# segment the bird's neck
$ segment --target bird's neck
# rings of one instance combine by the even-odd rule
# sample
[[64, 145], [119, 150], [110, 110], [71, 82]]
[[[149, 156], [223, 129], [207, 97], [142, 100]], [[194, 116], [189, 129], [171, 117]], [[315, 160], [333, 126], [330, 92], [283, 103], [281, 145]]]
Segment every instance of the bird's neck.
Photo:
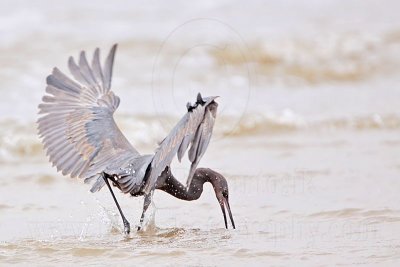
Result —
[[156, 188], [164, 191], [175, 197], [180, 199], [189, 201], [196, 200], [200, 197], [203, 191], [203, 183], [209, 182], [213, 185], [214, 189], [219, 178], [218, 177], [213, 170], [200, 168], [195, 171], [189, 189], [185, 186], [176, 179], [169, 170], [162, 173], [157, 182]]

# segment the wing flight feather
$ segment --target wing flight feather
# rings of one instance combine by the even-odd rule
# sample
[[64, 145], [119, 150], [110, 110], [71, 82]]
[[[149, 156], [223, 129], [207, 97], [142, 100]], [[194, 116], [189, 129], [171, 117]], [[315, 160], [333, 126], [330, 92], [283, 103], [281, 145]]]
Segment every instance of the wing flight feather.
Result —
[[39, 106], [39, 113], [44, 115], [38, 119], [38, 131], [51, 162], [64, 174], [73, 177], [87, 178], [106, 170], [109, 165], [122, 165], [139, 156], [139, 154], [128, 141], [117, 126], [113, 118], [114, 111], [119, 107], [120, 99], [110, 90], [113, 65], [117, 45], [114, 45], [108, 55], [103, 69], [100, 62], [100, 49], [96, 49], [90, 66], [87, 60], [85, 52], [80, 53], [78, 65], [71, 56], [68, 61], [68, 67], [75, 81], [62, 73], [58, 68], [54, 68], [52, 74], [47, 77], [46, 95], [42, 98], [42, 102]]
[[[170, 165], [175, 155], [177, 155], [179, 162], [183, 157], [190, 144], [189, 155], [189, 159], [192, 163], [187, 182], [187, 186], [189, 187], [194, 171], [207, 148], [211, 137], [215, 116], [215, 112], [211, 112], [208, 105], [204, 105], [198, 104], [196, 107], [187, 112], [184, 116], [172, 130], [169, 134], [160, 144], [155, 153], [151, 166], [151, 173], [144, 189], [145, 193], [149, 193], [154, 188], [157, 178], [159, 177], [166, 167]], [[215, 102], [211, 104], [217, 106]], [[210, 104], [212, 100], [206, 103]]]
[[[68, 61], [68, 67], [74, 79], [69, 78], [57, 68], [53, 69], [52, 74], [47, 77], [46, 95], [42, 98], [42, 102], [39, 106], [39, 112], [42, 116], [38, 120], [38, 131], [50, 160], [62, 174], [74, 177], [86, 178], [85, 182], [90, 181], [97, 176], [97, 180], [90, 191], [99, 191], [105, 182], [97, 175], [105, 170], [120, 178], [119, 186], [124, 193], [133, 192], [138, 192], [144, 182], [143, 192], [147, 194], [153, 190], [158, 177], [172, 161], [175, 155], [181, 160], [189, 147], [188, 158], [192, 162], [187, 183], [189, 187], [194, 172], [210, 141], [214, 123], [217, 104], [213, 101], [214, 97], [203, 99], [198, 95], [196, 106], [188, 106], [188, 111], [165, 139], [161, 142], [154, 155], [141, 156], [125, 137], [115, 123], [113, 115], [121, 100], [110, 90], [114, 59], [117, 45], [113, 45], [106, 59], [103, 68], [100, 62], [100, 50], [96, 48], [90, 66], [84, 51], [80, 53], [78, 63], [71, 56]], [[143, 180], [149, 163], [151, 168], [147, 179]]]

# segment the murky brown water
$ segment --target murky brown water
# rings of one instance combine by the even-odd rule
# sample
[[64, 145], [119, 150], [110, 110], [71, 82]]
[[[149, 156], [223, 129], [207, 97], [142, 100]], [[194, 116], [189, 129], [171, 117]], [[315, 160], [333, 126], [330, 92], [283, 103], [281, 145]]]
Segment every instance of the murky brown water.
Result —
[[[0, 114], [0, 264], [35, 265], [96, 265], [245, 266], [329, 266], [333, 265], [398, 266], [400, 262], [400, 140], [399, 85], [400, 49], [398, 5], [394, 0], [378, 5], [372, 1], [320, 2], [297, 1], [292, 3], [254, 2], [246, 6], [209, 2], [177, 8], [178, 3], [162, 4], [163, 8], [137, 4], [100, 2], [96, 7], [73, 2], [60, 6], [47, 1], [13, 3], [5, 1], [0, 9], [0, 89], [2, 93]], [[37, 106], [44, 91], [44, 78], [55, 64], [65, 69], [67, 56], [99, 46], [105, 50], [114, 42], [120, 43], [116, 61], [114, 91], [122, 100], [115, 119], [140, 153], [151, 153], [181, 115], [188, 100], [192, 100], [199, 89], [205, 95], [221, 95], [214, 137], [200, 165], [218, 170], [225, 175], [229, 183], [231, 205], [237, 228], [225, 230], [222, 215], [211, 186], [207, 184], [201, 199], [193, 202], [184, 202], [162, 192], [156, 192], [148, 226], [145, 232], [134, 232], [128, 237], [123, 237], [121, 220], [107, 189], [93, 195], [83, 182], [62, 176], [48, 163], [35, 130]], [[116, 193], [121, 205], [133, 227], [139, 220], [143, 200]], [[173, 163], [174, 174], [183, 182], [188, 172], [188, 163]]]

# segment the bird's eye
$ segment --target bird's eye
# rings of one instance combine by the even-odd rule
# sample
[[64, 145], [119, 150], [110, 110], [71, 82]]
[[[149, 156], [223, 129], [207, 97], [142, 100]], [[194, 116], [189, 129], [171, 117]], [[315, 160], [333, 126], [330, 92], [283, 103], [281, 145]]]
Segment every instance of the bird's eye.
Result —
[[228, 196], [228, 191], [226, 190], [225, 189], [222, 193], [222, 194], [226, 199]]

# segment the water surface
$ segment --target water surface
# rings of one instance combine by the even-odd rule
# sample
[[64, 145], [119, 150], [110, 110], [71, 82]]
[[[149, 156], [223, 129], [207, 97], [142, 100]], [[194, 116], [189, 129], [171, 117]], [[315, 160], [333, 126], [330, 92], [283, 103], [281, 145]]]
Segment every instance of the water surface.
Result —
[[[200, 4], [117, 2], [98, 1], [96, 6], [72, 1], [61, 5], [48, 1], [2, 1], [0, 24], [0, 91], [2, 95], [0, 109], [0, 264], [54, 265], [58, 264], [207, 266], [232, 265], [317, 266], [334, 265], [397, 266], [400, 261], [400, 179], [400, 114], [399, 110], [400, 24], [397, 1], [351, 1], [295, 1], [291, 2], [255, 1], [243, 6], [238, 2], [204, 1]], [[124, 237], [120, 218], [107, 189], [92, 195], [83, 181], [62, 177], [48, 162], [36, 133], [37, 106], [45, 90], [45, 78], [55, 65], [66, 71], [67, 56], [77, 55], [82, 48], [92, 52], [98, 45], [104, 53], [115, 42], [119, 43], [112, 89], [122, 100], [116, 115], [117, 122], [127, 137], [141, 153], [151, 153], [185, 111], [186, 101], [193, 101], [199, 90], [205, 95], [219, 95], [219, 112], [212, 141], [200, 165], [223, 173], [229, 182], [231, 205], [237, 228], [225, 230], [222, 215], [211, 186], [207, 184], [201, 199], [186, 203], [161, 192], [156, 192], [147, 230]], [[133, 227], [139, 220], [143, 200], [116, 193], [121, 205]], [[173, 162], [173, 172], [183, 183], [190, 164]]]

